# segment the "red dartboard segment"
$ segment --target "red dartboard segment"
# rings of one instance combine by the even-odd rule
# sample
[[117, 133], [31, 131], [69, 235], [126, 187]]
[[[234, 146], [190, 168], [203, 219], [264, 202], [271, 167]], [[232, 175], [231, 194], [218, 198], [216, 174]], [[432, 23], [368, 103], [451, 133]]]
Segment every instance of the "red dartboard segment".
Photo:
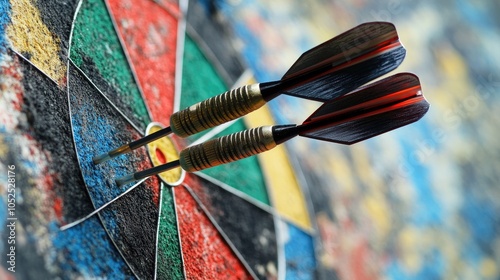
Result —
[[236, 256], [232, 250], [190, 193], [184, 186], [179, 186], [174, 189], [181, 240], [186, 275], [186, 279], [196, 279], [203, 274], [204, 279], [253, 279], [244, 266]]
[[[107, 3], [111, 14], [115, 21], [116, 26], [136, 75], [138, 82], [142, 89], [145, 101], [151, 114], [152, 119], [165, 125], [169, 125], [169, 118], [173, 111], [175, 87], [176, 52], [177, 41], [178, 7], [169, 4], [170, 9], [161, 8], [153, 1], [108, 0]], [[144, 11], [148, 11], [148, 16], [144, 16]]]

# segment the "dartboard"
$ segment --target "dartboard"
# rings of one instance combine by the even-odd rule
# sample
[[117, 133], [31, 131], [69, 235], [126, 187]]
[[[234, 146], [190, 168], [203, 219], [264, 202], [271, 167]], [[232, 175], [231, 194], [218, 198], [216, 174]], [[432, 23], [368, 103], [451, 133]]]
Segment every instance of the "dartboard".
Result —
[[[235, 86], [250, 82], [253, 77], [243, 62], [227, 23], [218, 18], [209, 2], [162, 0], [122, 1], [118, 0], [34, 1], [25, 0], [0, 3], [2, 44], [1, 71], [2, 99], [0, 151], [2, 174], [6, 174], [5, 198], [11, 193], [12, 200], [4, 200], [6, 212], [2, 212], [2, 220], [13, 224], [13, 230], [3, 230], [3, 236], [14, 243], [4, 243], [3, 257], [13, 265], [2, 263], [2, 275], [25, 279], [75, 278], [206, 279], [244, 279], [313, 278], [315, 269], [314, 228], [309, 217], [307, 196], [284, 148], [198, 173], [185, 173], [180, 168], [122, 186], [115, 185], [115, 178], [177, 159], [179, 151], [193, 143], [274, 121], [266, 108], [243, 118], [209, 131], [184, 139], [175, 136], [163, 138], [135, 151], [98, 165], [91, 162], [93, 157], [168, 126], [171, 113]], [[71, 227], [60, 229], [73, 222]]]

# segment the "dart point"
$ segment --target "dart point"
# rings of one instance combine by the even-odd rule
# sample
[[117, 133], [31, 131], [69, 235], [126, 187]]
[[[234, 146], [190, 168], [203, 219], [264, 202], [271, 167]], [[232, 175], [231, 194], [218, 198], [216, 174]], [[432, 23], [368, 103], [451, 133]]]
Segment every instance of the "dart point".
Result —
[[93, 163], [96, 165], [111, 159], [117, 156], [130, 152], [131, 150], [130, 146], [128, 144], [120, 147], [109, 152], [93, 157]]
[[136, 180], [134, 177], [134, 174], [129, 174], [122, 177], [117, 178], [115, 181], [117, 185], [117, 186], [121, 186], [127, 184]]
[[93, 159], [92, 160], [95, 165], [97, 165], [101, 163], [111, 159], [111, 158], [108, 153], [106, 153], [93, 157]]

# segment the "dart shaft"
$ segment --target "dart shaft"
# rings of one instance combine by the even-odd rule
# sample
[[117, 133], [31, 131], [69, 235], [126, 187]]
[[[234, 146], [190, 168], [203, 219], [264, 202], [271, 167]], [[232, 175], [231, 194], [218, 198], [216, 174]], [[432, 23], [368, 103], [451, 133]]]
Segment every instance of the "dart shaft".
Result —
[[119, 186], [127, 184], [141, 179], [145, 178], [170, 170], [174, 168], [179, 167], [179, 160], [176, 160], [162, 165], [156, 166], [152, 168], [127, 175], [116, 179], [116, 184]]
[[99, 164], [117, 156], [127, 153], [149, 143], [167, 135], [169, 135], [172, 131], [170, 127], [165, 128], [155, 132], [137, 140], [122, 146], [111, 151], [94, 157], [93, 160], [94, 164]]
[[168, 135], [173, 132], [172, 131], [170, 127], [166, 127], [148, 135], [142, 138], [132, 142], [128, 144], [132, 150], [136, 149], [151, 142]]

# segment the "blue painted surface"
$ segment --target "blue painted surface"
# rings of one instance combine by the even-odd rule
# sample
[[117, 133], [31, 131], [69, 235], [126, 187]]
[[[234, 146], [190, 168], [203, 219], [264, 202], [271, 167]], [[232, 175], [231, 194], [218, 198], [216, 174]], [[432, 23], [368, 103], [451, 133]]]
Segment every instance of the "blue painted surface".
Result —
[[462, 208], [462, 215], [469, 228], [475, 244], [485, 253], [492, 250], [491, 244], [494, 242], [497, 235], [500, 230], [500, 218], [497, 216], [500, 210], [499, 207], [495, 207], [492, 199], [496, 200], [497, 198], [490, 197], [478, 198], [476, 194], [470, 193], [469, 198], [464, 204]]
[[311, 236], [295, 226], [289, 223], [287, 223], [289, 238], [285, 245], [286, 271], [286, 279], [297, 280], [315, 279], [314, 274], [316, 268], [316, 264], [313, 240]]
[[[117, 122], [117, 118], [113, 116], [107, 116], [103, 114], [95, 115], [96, 109], [89, 103], [79, 103], [72, 95], [71, 100], [74, 101], [71, 105], [72, 111], [73, 134], [77, 152], [80, 161], [80, 165], [85, 182], [90, 193], [96, 209], [128, 189], [133, 184], [130, 184], [118, 187], [111, 178], [115, 178], [126, 175], [137, 170], [133, 163], [134, 154], [127, 154], [116, 158], [100, 165], [94, 165], [92, 161], [92, 156], [109, 151], [126, 143], [138, 137], [138, 133], [133, 131], [130, 126], [125, 121], [121, 122]], [[127, 140], [118, 139], [117, 135], [122, 135], [128, 132], [131, 137]], [[101, 174], [108, 174], [111, 176], [104, 176]], [[99, 146], [94, 144], [99, 142]]]
[[[72, 121], [73, 136], [83, 178], [95, 208], [99, 207], [116, 198], [138, 182], [134, 182], [120, 187], [115, 183], [115, 179], [140, 170], [150, 168], [151, 164], [144, 148], [139, 149], [97, 165], [93, 164], [92, 157], [107, 152], [141, 137], [139, 133], [120, 112], [75, 69], [70, 67], [69, 73], [69, 97]], [[153, 199], [159, 186], [148, 180], [123, 197], [100, 212], [99, 215], [106, 230], [113, 242], [133, 271], [141, 278], [153, 278], [157, 219], [158, 215], [158, 206]], [[78, 86], [78, 92], [70, 89]]]
[[56, 251], [64, 252], [64, 261], [58, 260], [59, 254], [54, 255], [53, 262], [58, 262], [61, 268], [68, 273], [72, 271], [77, 274], [82, 274], [85, 278], [108, 277], [112, 275], [113, 279], [131, 279], [133, 275], [123, 260], [121, 256], [107, 235], [98, 218], [95, 216], [80, 224], [65, 231], [59, 231], [58, 224], [52, 223], [49, 227], [51, 232], [53, 247]]
[[[140, 169], [133, 165], [134, 154], [129, 154], [121, 156], [100, 165], [94, 165], [92, 161], [92, 156], [109, 151], [133, 139], [132, 135], [139, 136], [126, 122], [118, 123], [116, 122], [121, 119], [114, 116], [107, 116], [103, 113], [98, 115], [94, 114], [97, 109], [92, 106], [90, 102], [78, 103], [73, 95], [71, 100], [73, 135], [83, 177], [95, 208], [98, 208], [121, 194], [131, 187], [134, 183], [118, 187], [112, 179], [126, 175]], [[117, 223], [117, 216], [114, 210], [110, 211], [108, 210], [101, 212], [102, 218], [104, 219], [107, 229], [113, 238], [122, 238]], [[115, 137], [121, 134], [127, 134], [127, 131], [130, 136], [129, 140], [125, 140]], [[103, 174], [110, 174], [110, 176], [103, 176]], [[100, 145], [92, 145], [97, 142]]]
[[[0, 198], [0, 223], [1, 225], [6, 225], [7, 223], [7, 206], [6, 202], [7, 200], [7, 196], [5, 195], [1, 195]], [[5, 242], [0, 242], [0, 252], [5, 252], [5, 248], [6, 244]], [[4, 226], [2, 226], [0, 229], [0, 236], [4, 236], [5, 233], [4, 233], [7, 228]], [[5, 179], [3, 176], [0, 179]]]
[[420, 279], [433, 280], [443, 279], [444, 273], [446, 266], [441, 254], [438, 250], [434, 250], [427, 255], [427, 261], [416, 271], [409, 271], [404, 269], [405, 265], [398, 261], [390, 263], [386, 268], [385, 272], [389, 279], [395, 279], [393, 280], [402, 279], [416, 280]]
[[1, 0], [0, 3], [0, 54], [5, 52], [8, 43], [7, 43], [5, 31], [7, 25], [10, 21], [10, 11], [11, 7], [10, 6], [10, 2], [6, 0]]
[[[16, 181], [16, 239], [16, 250], [40, 248], [42, 246], [47, 249], [42, 253], [46, 257], [44, 261], [47, 268], [59, 268], [52, 273], [62, 273], [67, 277], [83, 276], [87, 278], [105, 278], [112, 274], [115, 279], [132, 279], [133, 275], [107, 234], [97, 216], [95, 216], [80, 224], [65, 231], [60, 230], [61, 223], [56, 220], [49, 220], [42, 235], [40, 231], [34, 232], [27, 230], [21, 232], [21, 228], [33, 227], [19, 211], [44, 211], [40, 209], [32, 209], [32, 197], [23, 199], [28, 194], [34, 195], [21, 184], [23, 177], [43, 174], [41, 168], [34, 159], [27, 157], [19, 157], [15, 163]], [[19, 143], [26, 144], [24, 136], [19, 134], [11, 134], [3, 140], [9, 145], [11, 152], [17, 151], [21, 148]], [[0, 195], [0, 224], [7, 225], [7, 196]], [[5, 243], [0, 241], [0, 252], [5, 252]], [[1, 226], [0, 235], [4, 237], [6, 226]], [[0, 125], [0, 136], [7, 132], [4, 127]], [[18, 263], [18, 269], [27, 269], [22, 263]], [[7, 176], [1, 175], [0, 180], [7, 182]], [[18, 142], [15, 138], [19, 137]]]

